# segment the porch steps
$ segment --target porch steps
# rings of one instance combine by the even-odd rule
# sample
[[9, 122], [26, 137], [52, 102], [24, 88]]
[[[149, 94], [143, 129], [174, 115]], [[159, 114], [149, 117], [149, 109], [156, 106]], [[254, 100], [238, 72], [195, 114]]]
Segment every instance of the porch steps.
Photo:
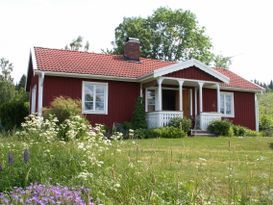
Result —
[[213, 134], [206, 131], [205, 131], [198, 129], [191, 129], [191, 136], [213, 136]]

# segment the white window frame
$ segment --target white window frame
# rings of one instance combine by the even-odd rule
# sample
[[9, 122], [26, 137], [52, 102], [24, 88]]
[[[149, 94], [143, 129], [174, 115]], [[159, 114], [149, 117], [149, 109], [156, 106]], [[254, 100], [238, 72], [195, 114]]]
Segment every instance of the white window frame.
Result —
[[155, 108], [155, 111], [151, 111], [154, 112], [157, 110], [157, 105], [158, 107], [157, 102], [157, 89], [154, 87], [149, 87], [145, 89], [145, 112], [148, 112], [148, 90], [153, 90], [155, 93], [155, 106], [154, 104]]
[[[224, 95], [224, 113], [225, 114], [221, 113], [222, 117], [225, 117], [234, 118], [235, 116], [234, 100], [234, 93], [232, 92], [222, 92], [221, 90], [220, 95], [220, 107], [222, 103], [221, 100], [221, 95]], [[226, 96], [230, 96], [231, 98], [231, 114], [226, 114]]]
[[[85, 114], [98, 114], [107, 115], [108, 113], [108, 83], [95, 82], [91, 81], [83, 81], [82, 84], [82, 113]], [[94, 86], [94, 93], [95, 91], [96, 85], [103, 86], [105, 86], [104, 101], [104, 110], [99, 111], [94, 109], [96, 100], [96, 93], [95, 96], [93, 98], [93, 110], [89, 110], [85, 109], [85, 85], [90, 85]]]

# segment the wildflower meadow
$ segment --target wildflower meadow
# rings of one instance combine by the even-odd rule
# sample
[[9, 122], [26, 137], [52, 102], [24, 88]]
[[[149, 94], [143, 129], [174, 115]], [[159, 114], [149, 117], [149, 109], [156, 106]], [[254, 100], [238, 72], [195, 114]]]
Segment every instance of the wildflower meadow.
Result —
[[273, 139], [269, 137], [221, 137], [217, 138], [207, 137], [190, 137], [174, 139], [134, 139], [134, 132], [130, 131], [130, 140], [122, 140], [122, 134], [117, 132], [107, 136], [103, 125], [90, 126], [82, 117], [76, 115], [60, 123], [56, 117], [51, 116], [45, 120], [34, 115], [30, 115], [22, 125], [22, 130], [2, 136], [0, 138], [0, 204], [260, 204], [273, 204]]

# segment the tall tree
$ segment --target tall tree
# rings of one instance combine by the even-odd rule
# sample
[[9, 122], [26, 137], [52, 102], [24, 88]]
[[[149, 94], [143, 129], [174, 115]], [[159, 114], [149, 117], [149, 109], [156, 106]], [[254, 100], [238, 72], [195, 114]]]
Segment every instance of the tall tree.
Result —
[[8, 62], [10, 61], [4, 58], [0, 58], [0, 67], [1, 71], [0, 76], [0, 81], [6, 81], [12, 83], [13, 79], [11, 76], [11, 72], [13, 71], [13, 67], [12, 63]]
[[25, 88], [26, 80], [26, 76], [24, 73], [20, 79], [19, 83], [16, 85], [16, 89], [19, 90], [20, 89], [24, 89]]
[[225, 57], [222, 55], [215, 55], [213, 60], [214, 62], [214, 66], [216, 67], [229, 68], [229, 67], [231, 64], [232, 63], [231, 60], [232, 57]]
[[273, 90], [273, 80], [271, 80], [268, 86], [269, 89]]
[[71, 43], [70, 43], [67, 45], [65, 47], [66, 50], [73, 50], [77, 51], [82, 50], [87, 51], [89, 50], [89, 46], [90, 46], [88, 41], [86, 41], [84, 47], [83, 44], [83, 38], [82, 36], [78, 36], [77, 38], [72, 40]]
[[134, 37], [140, 39], [141, 45], [142, 56], [145, 57], [166, 60], [187, 60], [193, 58], [200, 60], [206, 63], [211, 62], [213, 57], [211, 50], [212, 45], [210, 39], [205, 33], [205, 28], [200, 26], [194, 14], [190, 11], [176, 10], [162, 7], [154, 11], [152, 15], [146, 18], [136, 17], [124, 18], [122, 23], [115, 29], [115, 42], [117, 47], [114, 49], [114, 53], [123, 54], [123, 45], [125, 37]]

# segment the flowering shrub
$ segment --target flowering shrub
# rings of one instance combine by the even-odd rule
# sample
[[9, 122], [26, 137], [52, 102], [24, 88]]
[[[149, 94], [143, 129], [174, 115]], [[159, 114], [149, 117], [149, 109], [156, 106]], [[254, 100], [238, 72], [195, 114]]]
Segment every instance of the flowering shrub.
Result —
[[44, 140], [48, 142], [52, 141], [52, 140], [56, 139], [57, 136], [59, 131], [59, 128], [57, 124], [58, 120], [55, 116], [51, 115], [50, 115], [48, 119], [44, 119], [34, 114], [31, 114], [25, 118], [25, 122], [21, 123], [22, 131], [17, 132], [17, 136], [21, 139], [26, 140]]
[[68, 119], [73, 116], [82, 114], [81, 113], [81, 102], [78, 100], [77, 100], [70, 98], [61, 96], [56, 98], [55, 98], [50, 105], [50, 107], [44, 109], [43, 114], [44, 117], [47, 118], [51, 115], [53, 115], [57, 117], [59, 121], [59, 123], [63, 123], [66, 119]]
[[21, 139], [26, 140], [44, 140], [48, 142], [54, 141], [58, 138], [64, 141], [83, 140], [87, 140], [92, 134], [92, 130], [90, 134], [91, 127], [88, 123], [86, 119], [78, 115], [71, 116], [62, 123], [58, 124], [58, 120], [55, 116], [50, 114], [48, 118], [45, 119], [36, 115], [32, 114], [25, 118], [26, 120], [22, 124], [22, 131], [17, 132], [17, 136]]
[[6, 205], [13, 204], [21, 205], [28, 204], [58, 204], [89, 205], [93, 205], [92, 200], [89, 195], [90, 189], [72, 189], [67, 187], [59, 186], [48, 186], [41, 184], [32, 184], [24, 189], [22, 188], [15, 188], [10, 192], [6, 194], [0, 192], [0, 204]]
[[89, 131], [90, 127], [88, 124], [87, 120], [78, 115], [74, 116], [72, 116], [64, 121], [61, 125], [60, 123], [60, 131], [58, 135], [59, 138], [65, 141], [71, 141], [79, 139], [83, 140], [84, 139], [88, 139], [89, 137]]

